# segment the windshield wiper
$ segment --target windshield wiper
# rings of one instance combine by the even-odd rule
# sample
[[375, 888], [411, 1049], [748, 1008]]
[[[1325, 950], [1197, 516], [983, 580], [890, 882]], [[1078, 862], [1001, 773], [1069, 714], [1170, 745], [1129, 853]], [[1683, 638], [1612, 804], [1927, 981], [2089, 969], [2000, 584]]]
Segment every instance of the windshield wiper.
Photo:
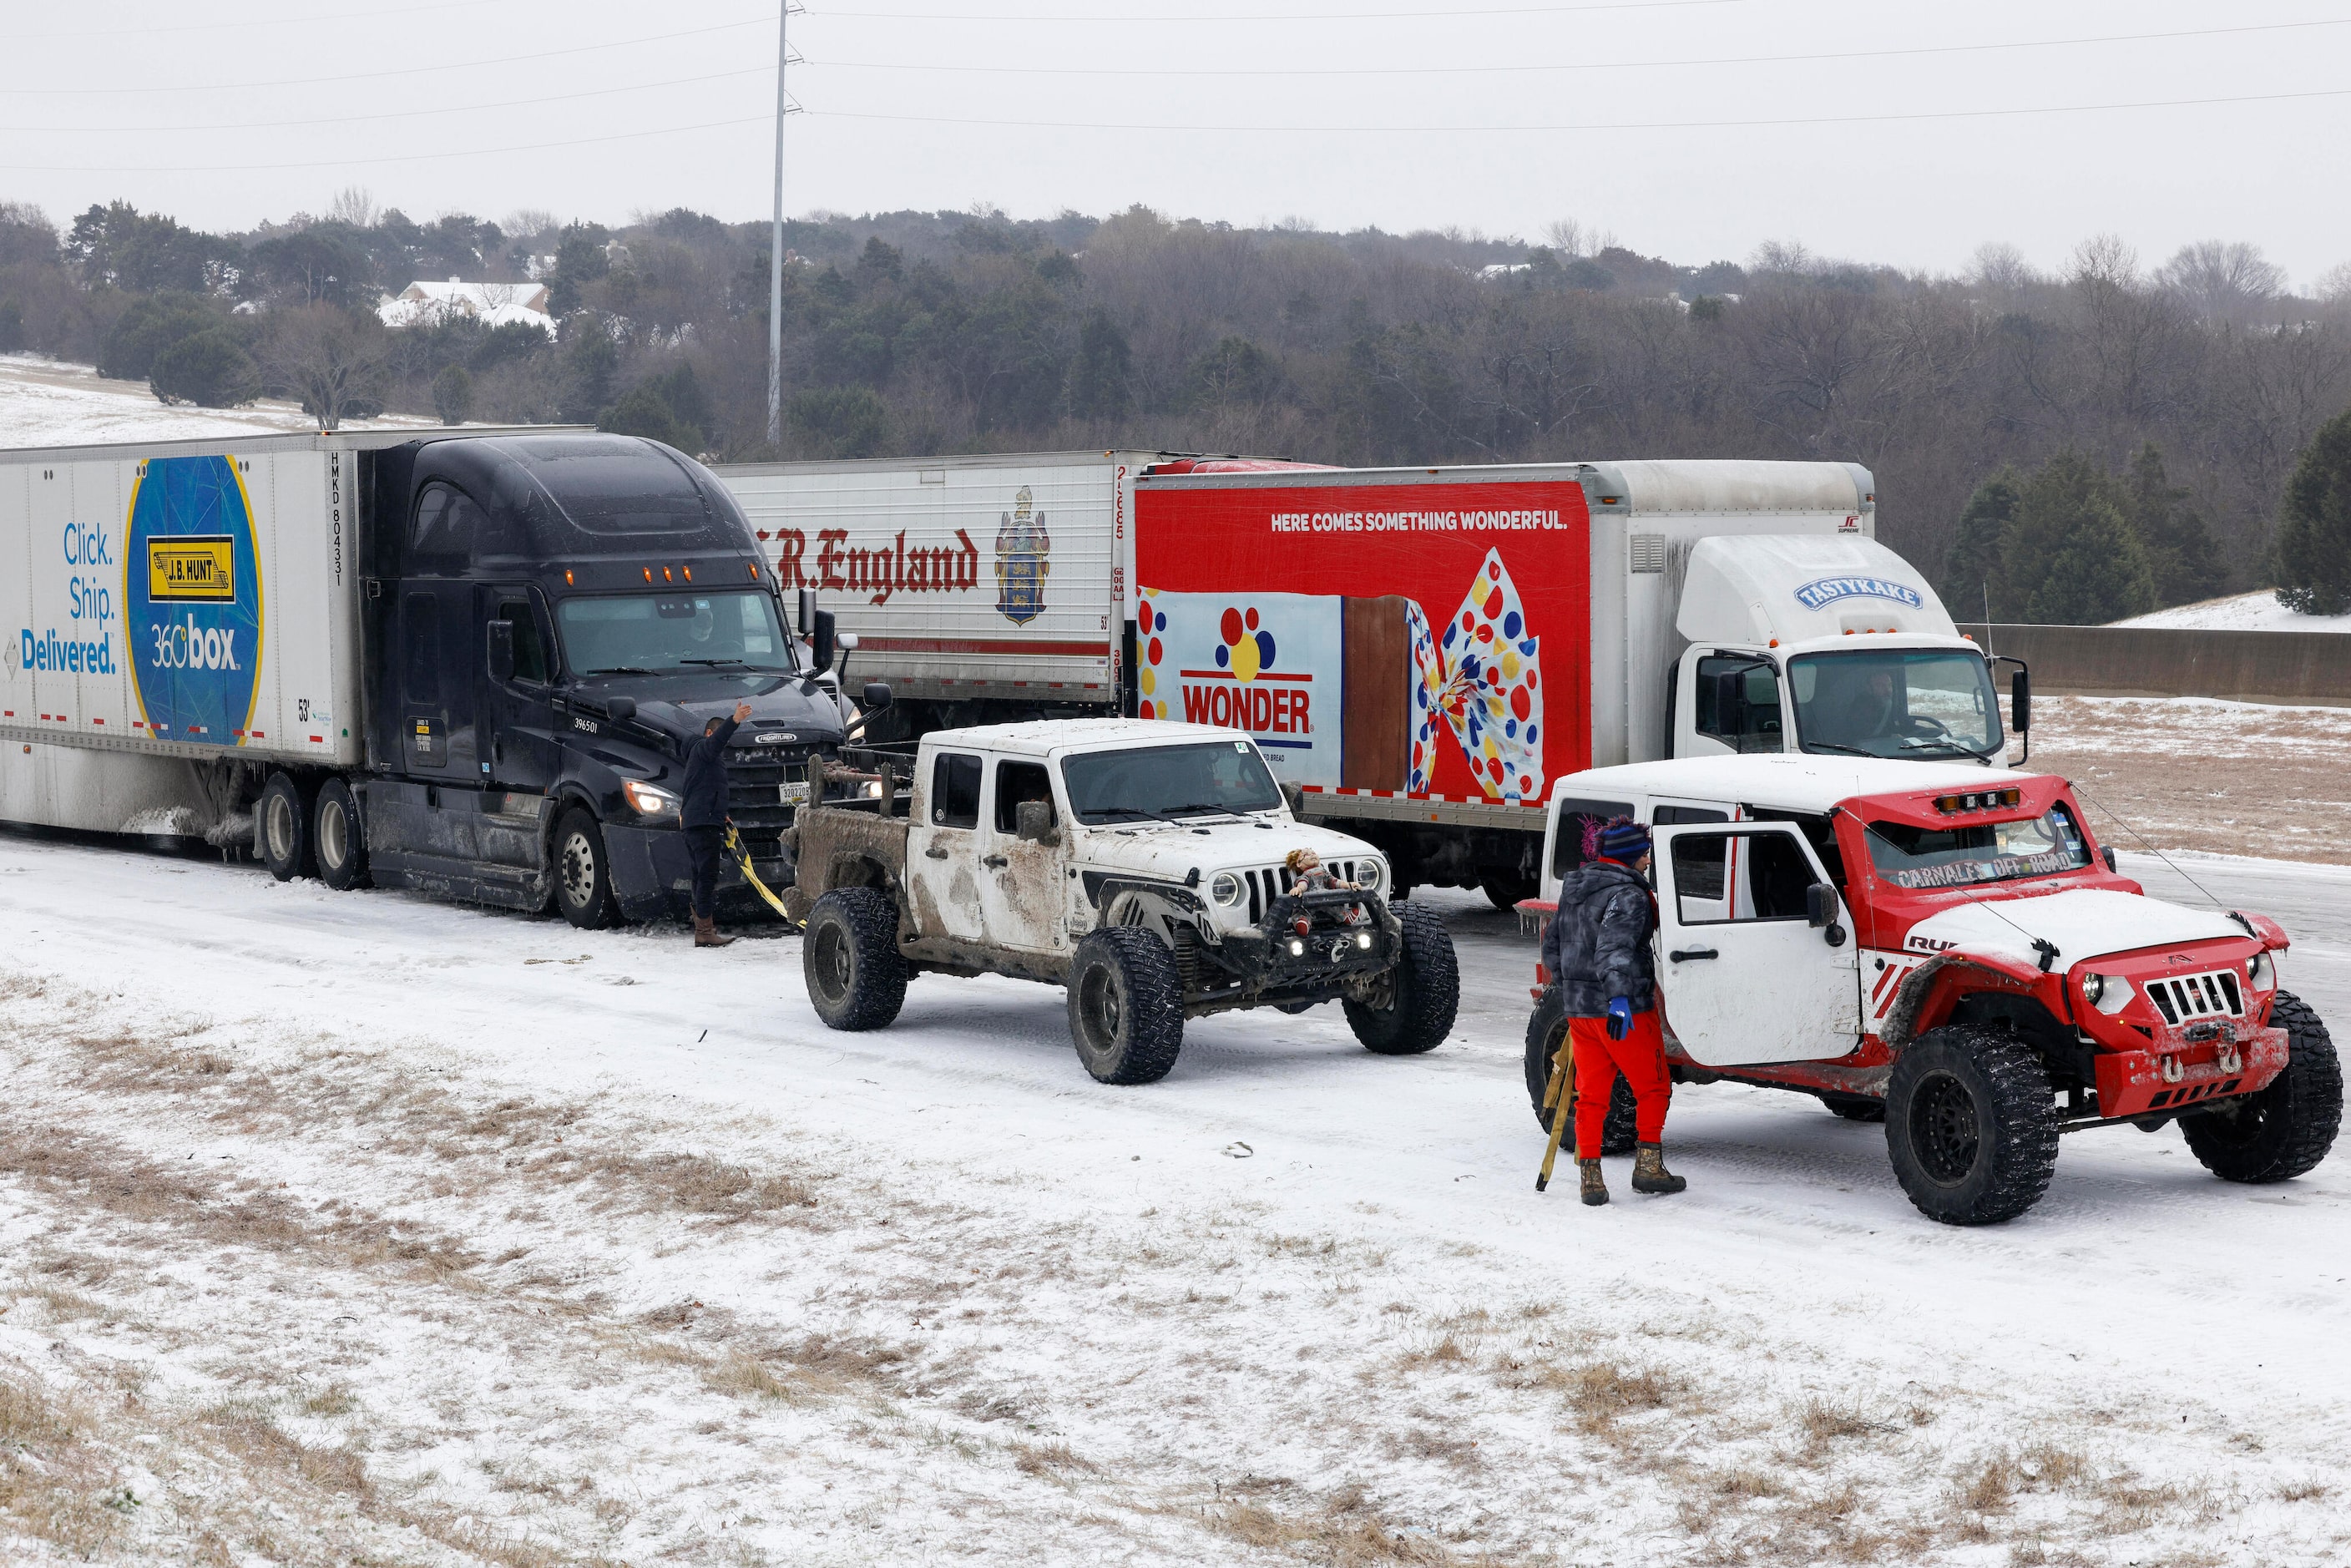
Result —
[[648, 668], [633, 666], [614, 666], [588, 671], [592, 675], [623, 674], [650, 675], [657, 672]]
[[1215, 813], [1238, 816], [1242, 814], [1229, 807], [1210, 803], [1186, 803], [1166, 807], [1167, 819], [1172, 821], [1174, 813], [1186, 812]]
[[1807, 739], [1800, 742], [1805, 751], [1824, 750], [1876, 759], [1889, 759], [1885, 755], [1852, 746], [1818, 740]]
[[1130, 805], [1118, 804], [1096, 807], [1079, 813], [1081, 820], [1115, 813], [1159, 821], [1173, 825], [1183, 825], [1176, 819], [1145, 809]]
[[1988, 758], [1991, 754], [1990, 750], [1979, 751], [1945, 737], [1906, 739], [1903, 744], [1906, 750], [1919, 750], [1937, 749], [1948, 754], [1963, 755], [1980, 760]]
[[687, 658], [677, 661], [680, 665], [703, 665], [707, 666], [741, 665], [746, 662], [739, 659], [700, 658]]

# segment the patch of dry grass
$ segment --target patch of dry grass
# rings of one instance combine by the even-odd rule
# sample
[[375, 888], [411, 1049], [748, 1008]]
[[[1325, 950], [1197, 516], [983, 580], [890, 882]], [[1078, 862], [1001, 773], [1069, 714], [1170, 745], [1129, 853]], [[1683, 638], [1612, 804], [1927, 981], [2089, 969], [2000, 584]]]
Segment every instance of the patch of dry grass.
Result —
[[86, 1441], [86, 1416], [68, 1399], [53, 1393], [31, 1377], [0, 1372], [0, 1532], [20, 1531], [76, 1558], [89, 1559], [109, 1550], [124, 1534], [127, 1510], [136, 1506], [122, 1490], [115, 1467]]

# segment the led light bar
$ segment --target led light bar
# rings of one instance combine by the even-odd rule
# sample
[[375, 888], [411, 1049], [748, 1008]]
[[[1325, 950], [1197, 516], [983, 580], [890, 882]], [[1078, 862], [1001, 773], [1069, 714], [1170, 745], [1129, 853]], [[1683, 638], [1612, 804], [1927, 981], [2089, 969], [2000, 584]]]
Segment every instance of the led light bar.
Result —
[[1934, 802], [1935, 808], [1943, 814], [1957, 814], [2018, 806], [2022, 800], [2022, 789], [2011, 788], [2005, 789], [1977, 791], [1937, 797]]

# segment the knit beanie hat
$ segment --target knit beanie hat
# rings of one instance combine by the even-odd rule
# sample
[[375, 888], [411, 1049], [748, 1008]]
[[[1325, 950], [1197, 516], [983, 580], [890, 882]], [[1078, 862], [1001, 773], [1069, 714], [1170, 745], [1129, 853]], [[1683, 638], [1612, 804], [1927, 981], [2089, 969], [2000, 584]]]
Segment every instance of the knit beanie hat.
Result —
[[1603, 827], [1599, 835], [1598, 851], [1603, 857], [1629, 865], [1652, 851], [1649, 832], [1639, 824], [1628, 819], [1617, 819]]

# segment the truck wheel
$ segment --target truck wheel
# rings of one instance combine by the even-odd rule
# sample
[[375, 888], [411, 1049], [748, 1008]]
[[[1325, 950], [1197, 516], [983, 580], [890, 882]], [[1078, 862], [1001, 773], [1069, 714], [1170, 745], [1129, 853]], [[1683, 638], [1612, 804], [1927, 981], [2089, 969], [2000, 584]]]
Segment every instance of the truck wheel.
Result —
[[313, 821], [312, 843], [320, 879], [335, 891], [350, 891], [368, 885], [367, 860], [362, 824], [354, 795], [343, 779], [329, 779], [319, 790]]
[[898, 912], [887, 894], [873, 887], [853, 886], [829, 891], [815, 902], [802, 933], [803, 974], [810, 1001], [820, 1019], [834, 1030], [859, 1031], [883, 1028], [899, 1016], [910, 976], [896, 945]]
[[1859, 1123], [1883, 1123], [1887, 1119], [1885, 1102], [1865, 1096], [1823, 1092], [1820, 1097], [1826, 1108], [1838, 1118]]
[[1391, 1004], [1378, 1010], [1350, 998], [1343, 1002], [1345, 1015], [1359, 1041], [1374, 1053], [1388, 1055], [1424, 1053], [1442, 1042], [1456, 1020], [1458, 999], [1458, 969], [1451, 938], [1435, 910], [1407, 903], [1390, 906], [1403, 931], [1402, 949], [1391, 982]]
[[617, 897], [612, 887], [608, 853], [599, 823], [588, 810], [575, 807], [559, 819], [553, 841], [557, 905], [569, 922], [580, 929], [600, 929], [614, 924], [618, 914]]
[[2035, 1054], [2005, 1032], [1949, 1025], [1922, 1034], [1896, 1059], [1890, 1076], [1886, 1106], [1886, 1140], [1895, 1174], [1915, 1206], [1930, 1218], [1953, 1225], [1989, 1224], [2011, 1219], [2037, 1203], [2053, 1177], [2059, 1139], [2058, 1120], [2046, 1068]]
[[2273, 1020], [2289, 1033], [2289, 1057], [2286, 1068], [2268, 1088], [2179, 1119], [2180, 1129], [2192, 1153], [2212, 1174], [2225, 1181], [2267, 1185], [2296, 1177], [2314, 1168], [2327, 1155], [2339, 1128], [2344, 1085], [2338, 1059], [2327, 1030], [2312, 1009], [2290, 993], [2279, 992], [2273, 1006]]
[[[1552, 1061], [1568, 1028], [1557, 986], [1547, 988], [1530, 1019], [1526, 1039], [1525, 1075], [1530, 1099], [1539, 1127], [1549, 1135], [1552, 1116], [1543, 1107]], [[1609, 1108], [1603, 1126], [1601, 1154], [1614, 1155], [1634, 1153], [1637, 1144], [1636, 1101], [1629, 1084], [1620, 1074], [1614, 1081]]]
[[311, 804], [305, 788], [291, 776], [282, 771], [271, 773], [256, 806], [259, 843], [265, 862], [275, 879], [284, 883], [298, 876], [316, 874], [311, 839]]
[[1135, 1085], [1159, 1081], [1172, 1070], [1180, 1051], [1184, 1027], [1182, 982], [1172, 955], [1155, 935], [1139, 927], [1107, 927], [1084, 936], [1074, 954], [1067, 992], [1069, 1026], [1080, 1060], [1094, 1080], [1109, 1084]]
[[1483, 892], [1494, 907], [1504, 912], [1513, 911], [1519, 903], [1536, 896], [1540, 891], [1540, 883], [1517, 873], [1489, 873], [1482, 877], [1480, 884]]

